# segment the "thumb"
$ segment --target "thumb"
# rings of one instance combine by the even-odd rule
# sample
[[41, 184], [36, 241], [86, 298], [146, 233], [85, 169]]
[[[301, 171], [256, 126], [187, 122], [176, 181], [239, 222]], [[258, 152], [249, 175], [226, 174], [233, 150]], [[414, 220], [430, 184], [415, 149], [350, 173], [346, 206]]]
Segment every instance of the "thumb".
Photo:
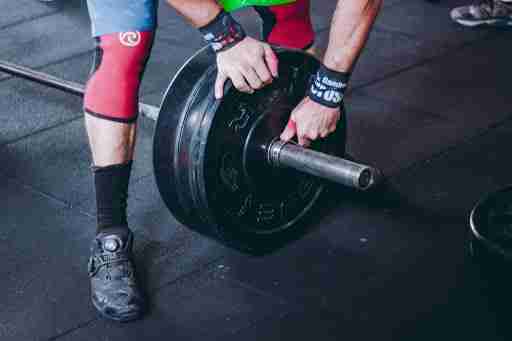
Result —
[[285, 128], [280, 136], [280, 139], [287, 142], [288, 141], [293, 138], [296, 134], [296, 124], [292, 117], [291, 117], [288, 122]]
[[220, 99], [223, 97], [224, 85], [226, 81], [228, 78], [225, 74], [218, 72], [217, 75], [215, 83], [215, 97], [216, 99]]

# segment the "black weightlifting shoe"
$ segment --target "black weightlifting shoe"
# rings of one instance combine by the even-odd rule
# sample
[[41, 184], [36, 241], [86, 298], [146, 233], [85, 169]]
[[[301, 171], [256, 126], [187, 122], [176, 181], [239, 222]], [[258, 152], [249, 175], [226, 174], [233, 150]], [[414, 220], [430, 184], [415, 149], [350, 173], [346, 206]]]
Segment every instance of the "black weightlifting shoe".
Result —
[[512, 0], [478, 0], [477, 3], [459, 7], [453, 9], [450, 13], [451, 19], [462, 25], [471, 27], [482, 26], [501, 27], [512, 26]]
[[96, 309], [105, 317], [112, 320], [123, 322], [134, 320], [141, 317], [144, 307], [144, 299], [137, 285], [132, 260], [132, 255], [133, 233], [129, 230], [125, 228], [110, 228], [106, 231], [102, 232], [95, 237], [91, 246], [91, 257], [89, 261], [88, 271], [91, 282], [91, 296], [92, 302]]

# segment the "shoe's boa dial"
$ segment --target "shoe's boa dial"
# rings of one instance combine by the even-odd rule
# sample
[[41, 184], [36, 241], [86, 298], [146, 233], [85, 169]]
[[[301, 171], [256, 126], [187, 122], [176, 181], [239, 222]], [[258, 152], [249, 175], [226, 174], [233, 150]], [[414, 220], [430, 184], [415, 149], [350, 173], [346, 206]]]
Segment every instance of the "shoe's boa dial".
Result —
[[211, 22], [199, 29], [202, 34], [204, 39], [212, 48], [216, 52], [223, 51], [235, 45], [246, 37], [246, 35], [240, 24], [234, 20], [230, 14], [222, 10]]
[[328, 68], [323, 65], [321, 65], [315, 75], [311, 79], [307, 95], [313, 101], [328, 107], [337, 108], [341, 106], [344, 95], [350, 75], [348, 72], [339, 72]]

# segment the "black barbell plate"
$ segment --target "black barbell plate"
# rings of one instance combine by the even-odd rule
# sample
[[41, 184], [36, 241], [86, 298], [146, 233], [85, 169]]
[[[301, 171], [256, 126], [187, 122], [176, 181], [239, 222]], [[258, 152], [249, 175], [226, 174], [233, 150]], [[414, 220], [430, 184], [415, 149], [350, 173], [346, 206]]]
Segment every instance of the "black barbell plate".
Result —
[[153, 161], [155, 180], [159, 191], [164, 202], [176, 219], [185, 225], [192, 227], [197, 222], [192, 207], [186, 203], [184, 196], [181, 192], [183, 185], [178, 182], [180, 162], [178, 153], [180, 137], [183, 130], [183, 126], [187, 121], [190, 110], [189, 106], [193, 91], [199, 81], [215, 60], [213, 52], [208, 48], [203, 48], [189, 58], [173, 77], [163, 97], [153, 137]]
[[471, 213], [470, 220], [471, 231], [473, 238], [474, 247], [485, 249], [489, 254], [493, 254], [497, 257], [502, 258], [508, 262], [512, 262], [512, 187], [507, 187], [484, 197], [473, 209]]
[[[257, 152], [280, 134], [292, 110], [305, 95], [308, 78], [319, 66], [316, 60], [300, 51], [277, 50], [279, 61], [279, 77], [271, 84], [251, 95], [241, 93], [230, 86], [226, 87], [224, 99], [220, 102], [214, 99], [213, 88], [216, 75], [215, 56], [208, 50], [203, 49], [187, 62], [185, 66], [178, 72], [164, 97], [155, 133], [154, 150], [154, 165], [158, 188], [166, 204], [179, 221], [193, 229], [242, 250], [251, 251], [279, 243], [302, 228], [302, 222], [312, 210], [326, 186], [323, 181], [290, 169], [275, 169], [266, 164], [264, 151]], [[342, 157], [345, 149], [345, 124], [343, 120], [337, 133], [312, 147]]]

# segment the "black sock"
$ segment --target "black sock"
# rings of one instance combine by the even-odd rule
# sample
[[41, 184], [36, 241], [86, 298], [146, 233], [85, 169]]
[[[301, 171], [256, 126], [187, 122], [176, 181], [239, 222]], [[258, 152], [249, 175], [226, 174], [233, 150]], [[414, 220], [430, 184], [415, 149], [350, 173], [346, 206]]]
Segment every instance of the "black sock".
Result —
[[132, 161], [124, 164], [120, 164], [103, 167], [92, 167], [94, 179], [96, 195], [97, 213], [97, 234], [112, 227], [121, 228], [128, 228], [126, 213], [127, 207], [128, 187], [132, 164]]

